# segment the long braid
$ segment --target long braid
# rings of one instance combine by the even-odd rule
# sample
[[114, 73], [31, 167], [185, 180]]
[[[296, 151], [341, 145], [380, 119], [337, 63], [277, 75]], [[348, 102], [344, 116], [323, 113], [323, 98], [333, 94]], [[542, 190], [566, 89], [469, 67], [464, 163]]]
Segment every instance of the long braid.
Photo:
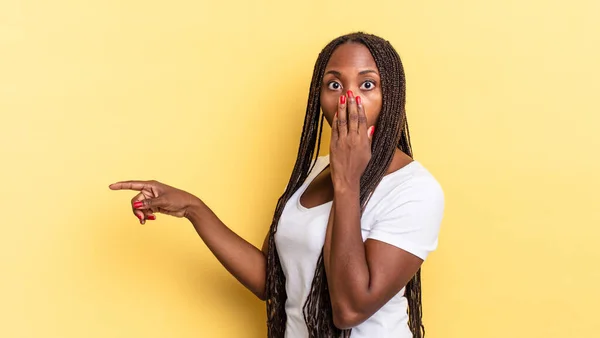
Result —
[[[339, 45], [351, 42], [364, 44], [372, 54], [380, 73], [383, 102], [377, 125], [378, 132], [372, 138], [372, 157], [361, 179], [360, 186], [360, 203], [363, 211], [370, 196], [384, 176], [397, 148], [412, 157], [410, 138], [405, 112], [405, 76], [400, 58], [390, 43], [376, 36], [362, 33], [354, 33], [334, 39], [322, 50], [317, 59], [310, 87], [305, 119], [296, 162], [287, 187], [277, 204], [270, 230], [267, 263], [267, 322], [269, 338], [284, 338], [286, 324], [285, 303], [287, 296], [285, 290], [285, 280], [276, 249], [274, 237], [280, 217], [288, 200], [304, 182], [312, 169], [311, 160], [315, 164], [319, 153], [323, 124], [323, 117], [320, 113], [320, 88], [327, 63], [332, 53]], [[323, 252], [318, 260], [310, 292], [303, 309], [304, 316], [308, 329], [310, 338], [349, 338], [352, 330], [340, 330], [334, 326], [331, 303], [323, 260]], [[408, 301], [409, 325], [414, 338], [424, 338], [424, 329], [422, 322], [420, 269], [405, 287], [405, 295]], [[315, 144], [318, 148], [315, 154]]]
[[[318, 130], [318, 146], [319, 150], [324, 119], [321, 115], [319, 129], [320, 105], [320, 99], [319, 90], [327, 62], [322, 60], [331, 54], [321, 53], [316, 63], [309, 91], [309, 95], [302, 133], [296, 162], [286, 189], [278, 201], [269, 233], [267, 259], [266, 297], [267, 313], [267, 329], [269, 338], [284, 338], [286, 323], [285, 302], [287, 298], [285, 287], [285, 277], [279, 259], [274, 238], [280, 217], [287, 202], [307, 178], [310, 171], [316, 162], [318, 151], [314, 154]], [[314, 156], [313, 166], [311, 168], [310, 164]]]

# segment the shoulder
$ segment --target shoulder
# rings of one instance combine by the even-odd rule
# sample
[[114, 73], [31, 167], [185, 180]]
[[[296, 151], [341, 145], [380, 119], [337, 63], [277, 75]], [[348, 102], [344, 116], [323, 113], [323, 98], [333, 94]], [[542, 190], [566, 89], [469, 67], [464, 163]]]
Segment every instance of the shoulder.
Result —
[[444, 190], [438, 180], [418, 161], [413, 161], [404, 167], [384, 177], [377, 188], [375, 193], [378, 193], [378, 203], [385, 209], [395, 208], [404, 204], [409, 203], [420, 206], [437, 209], [443, 209], [445, 200]]
[[367, 207], [371, 209], [372, 222], [370, 226], [368, 238], [375, 239], [394, 245], [424, 259], [437, 248], [438, 237], [444, 212], [444, 193], [440, 184], [437, 180], [421, 163], [413, 161], [408, 165], [386, 176], [376, 189]]
[[369, 202], [372, 206], [372, 215], [375, 223], [386, 223], [391, 226], [405, 227], [407, 229], [426, 231], [435, 234], [439, 229], [445, 207], [445, 198], [443, 190], [437, 179], [419, 162], [414, 161], [404, 167], [384, 177], [374, 192]]

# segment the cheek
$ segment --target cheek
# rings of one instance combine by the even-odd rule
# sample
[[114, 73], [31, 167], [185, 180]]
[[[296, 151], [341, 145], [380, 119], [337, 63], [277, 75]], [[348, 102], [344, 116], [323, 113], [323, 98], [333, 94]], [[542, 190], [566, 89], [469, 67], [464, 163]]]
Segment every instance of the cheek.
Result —
[[370, 126], [375, 124], [379, 116], [381, 109], [382, 105], [381, 98], [379, 95], [379, 97], [375, 97], [368, 100], [363, 101], [363, 105], [365, 110], [365, 114], [367, 118], [367, 121], [369, 125]]
[[321, 109], [327, 120], [331, 123], [333, 116], [337, 110], [338, 106], [338, 101], [336, 100], [340, 99], [335, 95], [321, 95], [320, 97], [320, 101]]

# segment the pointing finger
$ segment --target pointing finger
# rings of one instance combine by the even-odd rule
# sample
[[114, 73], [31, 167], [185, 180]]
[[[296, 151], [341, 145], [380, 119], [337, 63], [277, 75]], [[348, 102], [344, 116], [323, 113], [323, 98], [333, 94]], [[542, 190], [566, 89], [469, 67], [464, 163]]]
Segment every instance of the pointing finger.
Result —
[[115, 183], [114, 183], [108, 186], [112, 190], [132, 190], [139, 191], [152, 188], [152, 183], [145, 181], [123, 181]]

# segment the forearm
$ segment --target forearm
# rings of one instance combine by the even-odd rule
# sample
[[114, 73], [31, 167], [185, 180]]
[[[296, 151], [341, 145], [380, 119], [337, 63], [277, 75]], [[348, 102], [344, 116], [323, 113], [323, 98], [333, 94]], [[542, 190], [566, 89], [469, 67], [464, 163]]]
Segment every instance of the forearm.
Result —
[[265, 296], [266, 270], [266, 258], [262, 251], [239, 236], [227, 227], [203, 202], [200, 201], [191, 206], [186, 216], [192, 223], [198, 234], [210, 250], [224, 267], [241, 283], [258, 297], [264, 300]]
[[346, 313], [354, 311], [361, 306], [361, 300], [369, 291], [370, 275], [360, 228], [360, 221], [361, 215], [360, 208], [359, 185], [334, 189], [333, 216], [328, 231], [325, 256], [328, 281], [332, 303], [335, 312], [341, 312]]

